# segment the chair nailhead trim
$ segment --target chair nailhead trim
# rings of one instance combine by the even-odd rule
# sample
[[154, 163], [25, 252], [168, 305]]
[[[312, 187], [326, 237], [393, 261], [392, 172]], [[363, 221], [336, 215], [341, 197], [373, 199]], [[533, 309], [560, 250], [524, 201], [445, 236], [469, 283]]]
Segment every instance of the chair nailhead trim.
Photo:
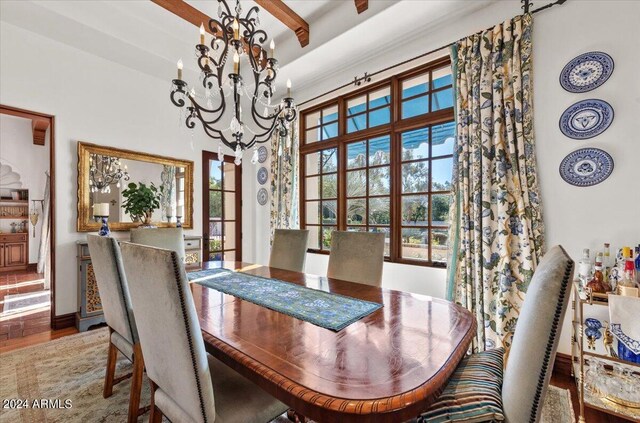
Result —
[[[557, 303], [551, 330], [551, 335], [548, 341], [543, 362], [543, 366], [539, 378], [535, 393], [529, 423], [536, 423], [539, 410], [540, 400], [543, 388], [544, 388], [544, 382], [549, 366], [551, 352], [555, 343], [561, 313], [563, 307], [564, 299], [574, 265], [575, 264], [570, 258], [566, 265], [565, 271]], [[566, 253], [563, 248], [564, 255], [566, 255]]]
[[125, 306], [124, 312], [133, 342], [138, 342], [134, 333], [130, 315], [129, 316], [129, 311], [127, 308], [127, 303], [125, 293], [125, 287], [123, 281], [123, 274], [117, 260], [118, 252], [118, 245], [115, 239], [111, 238], [111, 246], [113, 254], [115, 267], [118, 275], [118, 279], [120, 287], [120, 293], [122, 297], [122, 302]]
[[171, 251], [171, 257], [174, 270], [175, 279], [179, 295], [179, 298], [183, 315], [189, 347], [190, 353], [197, 389], [203, 421], [205, 423], [207, 423], [207, 419], [205, 409], [200, 380], [198, 376], [197, 365], [195, 357], [195, 352], [191, 335], [189, 322], [187, 316], [185, 299], [181, 287], [181, 269], [178, 260], [177, 252]]

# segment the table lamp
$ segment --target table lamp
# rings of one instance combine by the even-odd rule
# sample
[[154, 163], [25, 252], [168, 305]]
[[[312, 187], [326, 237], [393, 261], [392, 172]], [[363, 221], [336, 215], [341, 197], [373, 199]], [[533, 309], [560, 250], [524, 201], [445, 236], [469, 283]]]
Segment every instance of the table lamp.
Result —
[[97, 203], [93, 205], [93, 216], [96, 221], [101, 220], [102, 225], [99, 231], [100, 236], [110, 236], [110, 230], [108, 226], [109, 208], [109, 203]]

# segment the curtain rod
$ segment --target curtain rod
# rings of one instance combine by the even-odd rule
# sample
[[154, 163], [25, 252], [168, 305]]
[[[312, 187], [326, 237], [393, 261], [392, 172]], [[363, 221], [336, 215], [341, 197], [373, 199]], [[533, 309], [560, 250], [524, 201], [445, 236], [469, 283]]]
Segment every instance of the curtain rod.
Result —
[[[450, 45], [445, 45], [427, 52], [379, 70], [371, 74], [365, 73], [364, 77], [358, 78], [357, 77], [352, 81], [318, 95], [297, 105], [299, 107], [303, 105], [314, 101], [327, 95], [348, 87], [352, 85], [359, 85], [364, 79], [367, 83], [374, 76], [400, 66], [442, 50], [448, 47]], [[552, 7], [556, 5], [563, 5], [568, 0], [558, 0], [556, 1], [540, 7], [529, 12], [533, 14]], [[528, 14], [529, 7], [533, 4], [528, 0], [521, 0], [523, 4], [522, 7]], [[474, 34], [479, 34], [491, 28], [490, 26], [489, 28], [477, 32]]]

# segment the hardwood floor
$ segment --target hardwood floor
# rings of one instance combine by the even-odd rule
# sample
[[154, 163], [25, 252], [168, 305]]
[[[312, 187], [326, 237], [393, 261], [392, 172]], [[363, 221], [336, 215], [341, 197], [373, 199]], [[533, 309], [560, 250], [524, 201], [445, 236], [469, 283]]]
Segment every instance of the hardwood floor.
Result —
[[20, 338], [16, 338], [0, 341], [0, 354], [23, 348], [40, 344], [66, 336], [78, 333], [77, 329], [74, 327], [57, 330], [52, 330], [22, 337]]
[[[3, 346], [6, 341], [31, 335], [51, 331], [50, 305], [7, 315], [0, 313], [0, 346]], [[4, 311], [4, 300], [7, 295], [31, 293], [44, 290], [44, 275], [31, 270], [0, 273], [0, 311]]]
[[[551, 380], [551, 384], [561, 388], [570, 390], [572, 398], [572, 403], [574, 410], [574, 414], [577, 422], [580, 414], [579, 411], [579, 403], [576, 384], [574, 380], [569, 376], [554, 370]], [[603, 413], [602, 412], [585, 407], [585, 419], [587, 423], [625, 423], [629, 421]]]

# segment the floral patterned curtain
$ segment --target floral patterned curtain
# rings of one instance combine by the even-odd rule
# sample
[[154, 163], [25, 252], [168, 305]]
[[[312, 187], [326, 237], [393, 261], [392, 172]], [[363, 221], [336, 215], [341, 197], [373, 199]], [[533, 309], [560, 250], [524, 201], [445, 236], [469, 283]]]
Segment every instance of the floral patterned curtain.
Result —
[[525, 14], [459, 41], [451, 47], [455, 79], [457, 127], [453, 182], [454, 203], [451, 212], [448, 296], [474, 313], [478, 324], [478, 331], [473, 346], [474, 351], [502, 346], [509, 347], [530, 280], [543, 251], [544, 241], [533, 129], [531, 34], [532, 16]]
[[282, 137], [276, 129], [272, 137], [271, 162], [271, 239], [274, 229], [289, 229], [298, 227], [298, 148], [298, 133], [297, 120], [290, 124], [287, 136]]
[[163, 170], [160, 175], [161, 179], [162, 196], [161, 203], [162, 220], [166, 220], [167, 216], [166, 212], [167, 208], [176, 209], [173, 206], [176, 201], [175, 190], [176, 192], [176, 175], [177, 169], [175, 166], [163, 165]]

